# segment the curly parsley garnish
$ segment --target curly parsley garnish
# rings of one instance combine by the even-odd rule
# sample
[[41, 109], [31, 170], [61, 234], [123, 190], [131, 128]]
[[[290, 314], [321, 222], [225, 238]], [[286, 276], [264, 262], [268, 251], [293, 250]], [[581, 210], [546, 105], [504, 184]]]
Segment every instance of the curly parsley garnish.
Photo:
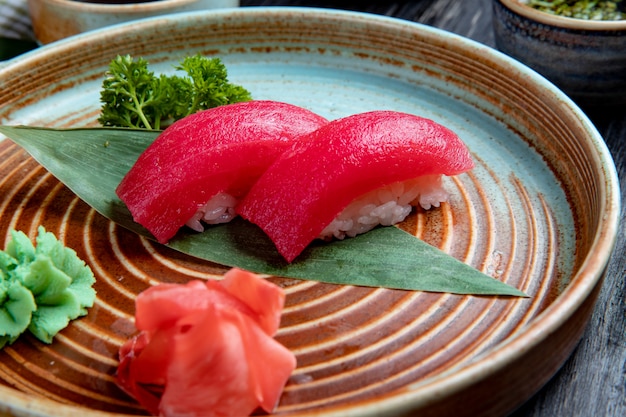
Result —
[[104, 126], [152, 129], [160, 129], [169, 123], [201, 110], [232, 103], [251, 100], [251, 94], [241, 86], [233, 84], [228, 81], [226, 68], [219, 58], [208, 58], [198, 55], [185, 58], [175, 69], [187, 73], [183, 76], [175, 75], [155, 75], [148, 67], [148, 62], [140, 57], [135, 59], [129, 55], [116, 57], [109, 65], [109, 69], [102, 84], [101, 98], [102, 106], [99, 122]]

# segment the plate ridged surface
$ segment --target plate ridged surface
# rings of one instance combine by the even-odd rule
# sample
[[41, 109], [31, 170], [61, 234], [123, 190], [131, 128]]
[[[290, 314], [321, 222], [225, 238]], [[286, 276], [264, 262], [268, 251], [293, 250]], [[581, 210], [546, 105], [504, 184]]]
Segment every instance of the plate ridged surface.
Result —
[[[414, 212], [400, 227], [444, 251], [526, 292], [531, 298], [478, 297], [345, 286], [269, 277], [287, 290], [286, 308], [277, 338], [297, 355], [298, 365], [285, 390], [277, 411], [288, 414], [321, 408], [356, 406], [377, 397], [390, 397], [481, 360], [529, 326], [566, 289], [585, 260], [601, 220], [596, 217], [603, 204], [598, 171], [584, 155], [596, 150], [582, 142], [576, 118], [543, 102], [555, 99], [524, 77], [501, 77], [511, 67], [498, 67], [482, 46], [458, 46], [459, 40], [407, 24], [340, 13], [305, 13], [298, 11], [189, 16], [186, 20], [165, 20], [110, 32], [106, 37], [94, 35], [86, 42], [57, 46], [63, 51], [45, 51], [0, 72], [0, 101], [9, 104], [0, 111], [2, 123], [63, 127], [96, 125], [101, 77], [109, 60], [118, 53], [145, 57], [165, 72], [184, 55], [199, 52], [221, 56], [229, 68], [232, 80], [249, 87], [255, 98], [274, 99], [303, 105], [331, 118], [372, 109], [390, 108], [428, 116], [456, 130], [472, 150], [477, 166], [472, 172], [445, 181], [452, 199], [439, 210]], [[118, 390], [114, 383], [117, 349], [133, 332], [134, 296], [152, 284], [219, 277], [226, 268], [187, 257], [141, 238], [109, 222], [86, 205], [10, 140], [0, 141], [0, 243], [6, 244], [12, 227], [34, 236], [40, 223], [75, 250], [95, 270], [98, 300], [87, 316], [74, 322], [48, 346], [26, 335], [0, 352], [0, 379], [3, 384], [33, 396], [115, 413], [142, 414], [142, 409]], [[508, 409], [525, 398], [516, 398], [500, 406]], [[529, 100], [520, 108], [518, 96]]]

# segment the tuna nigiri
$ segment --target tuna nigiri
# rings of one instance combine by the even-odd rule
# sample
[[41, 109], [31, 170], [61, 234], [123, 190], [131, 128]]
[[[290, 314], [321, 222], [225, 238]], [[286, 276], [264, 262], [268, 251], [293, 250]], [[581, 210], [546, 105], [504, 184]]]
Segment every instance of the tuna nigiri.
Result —
[[240, 215], [261, 227], [287, 261], [291, 262], [315, 239], [343, 238], [365, 232], [380, 224], [389, 225], [402, 221], [417, 203], [427, 209], [447, 199], [447, 194], [441, 186], [441, 175], [457, 175], [472, 168], [473, 163], [468, 149], [455, 133], [434, 121], [405, 113], [389, 111], [374, 111], [350, 116], [330, 122], [297, 141], [277, 159], [257, 181], [236, 209]]
[[129, 209], [135, 221], [150, 231], [159, 242], [166, 243], [185, 224], [198, 231], [203, 231], [203, 223], [213, 224], [227, 222], [235, 216], [234, 207], [260, 175], [290, 144], [295, 138], [312, 131], [327, 123], [326, 119], [304, 108], [284, 103], [258, 100], [222, 106], [193, 114], [176, 122], [163, 131], [151, 145], [144, 151], [116, 189], [117, 194]]

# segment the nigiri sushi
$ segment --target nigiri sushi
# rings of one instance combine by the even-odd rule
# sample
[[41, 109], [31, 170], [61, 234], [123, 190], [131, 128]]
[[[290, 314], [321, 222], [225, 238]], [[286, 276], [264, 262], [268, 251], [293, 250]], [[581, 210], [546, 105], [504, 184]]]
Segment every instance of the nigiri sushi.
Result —
[[144, 151], [116, 189], [116, 193], [127, 206], [136, 222], [144, 226], [160, 243], [167, 243], [184, 224], [199, 232], [204, 229], [203, 223], [212, 224], [227, 222], [236, 215], [234, 208], [250, 187], [274, 160], [298, 137], [322, 126], [328, 122], [325, 118], [301, 107], [281, 102], [259, 100], [221, 106], [193, 114], [172, 124]]
[[237, 207], [237, 211], [242, 217], [259, 226], [272, 239], [280, 254], [290, 263], [315, 239], [343, 238], [365, 232], [379, 225], [391, 225], [402, 221], [411, 211], [413, 205], [419, 204], [426, 209], [447, 200], [447, 193], [442, 187], [442, 175], [455, 175], [473, 168], [473, 162], [466, 146], [453, 131], [431, 120], [406, 113], [391, 111], [374, 111], [354, 115], [332, 121], [294, 142], [265, 172], [252, 187]]

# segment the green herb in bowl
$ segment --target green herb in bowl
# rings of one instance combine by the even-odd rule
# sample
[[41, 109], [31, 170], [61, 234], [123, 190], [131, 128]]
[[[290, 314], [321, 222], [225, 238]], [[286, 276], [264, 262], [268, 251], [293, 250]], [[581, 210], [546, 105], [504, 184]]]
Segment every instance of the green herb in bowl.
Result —
[[611, 1], [583, 0], [527, 0], [528, 5], [536, 9], [548, 13], [573, 18], [591, 20], [621, 20], [626, 18], [626, 14], [620, 10], [620, 4], [621, 0]]

